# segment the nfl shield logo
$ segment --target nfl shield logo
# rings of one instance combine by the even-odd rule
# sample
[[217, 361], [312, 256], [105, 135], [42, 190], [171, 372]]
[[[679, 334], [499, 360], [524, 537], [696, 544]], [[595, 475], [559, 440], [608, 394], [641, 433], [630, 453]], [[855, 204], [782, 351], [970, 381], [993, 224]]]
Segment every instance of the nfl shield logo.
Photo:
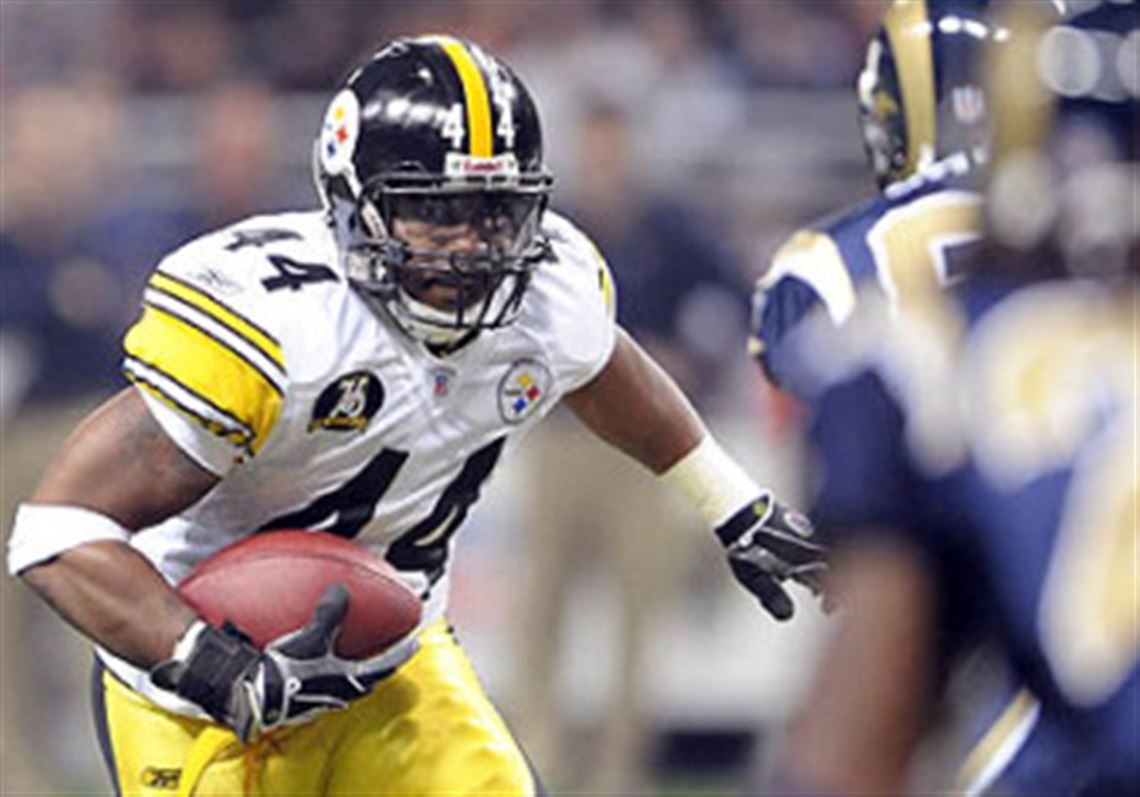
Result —
[[963, 86], [953, 90], [952, 97], [953, 110], [956, 119], [964, 125], [973, 125], [979, 123], [983, 118], [985, 111], [985, 97], [980, 87], [974, 86]]
[[453, 380], [457, 374], [452, 369], [444, 367], [435, 368], [431, 373], [433, 397], [440, 399], [445, 398], [450, 394]]

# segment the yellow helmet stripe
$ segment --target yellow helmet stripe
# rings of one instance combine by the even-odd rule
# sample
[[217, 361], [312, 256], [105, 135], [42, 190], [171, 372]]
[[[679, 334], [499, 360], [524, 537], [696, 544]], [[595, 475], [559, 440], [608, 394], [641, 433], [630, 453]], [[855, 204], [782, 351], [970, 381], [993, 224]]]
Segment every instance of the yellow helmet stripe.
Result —
[[462, 83], [464, 94], [469, 135], [469, 154], [479, 157], [493, 157], [492, 114], [487, 85], [482, 73], [472, 55], [463, 42], [449, 36], [431, 37], [450, 58]]
[[284, 371], [285, 364], [280, 345], [274, 338], [227, 306], [187, 283], [156, 271], [148, 282], [150, 287], [178, 298], [201, 311], [226, 327], [253, 346]]
[[988, 112], [990, 116], [992, 134], [991, 155], [994, 164], [1001, 163], [1010, 153], [1039, 149], [1050, 132], [1052, 111], [1048, 90], [1037, 74], [1037, 49], [1050, 23], [1049, 11], [1030, 4], [1009, 4], [1003, 8], [999, 28], [1015, 32], [1003, 45], [988, 52], [985, 68]]
[[905, 109], [908, 141], [907, 148], [907, 169], [909, 173], [917, 169], [924, 155], [932, 156], [935, 150], [936, 140], [934, 64], [931, 43], [933, 35], [926, 0], [896, 0], [885, 17], [884, 24], [894, 55]]

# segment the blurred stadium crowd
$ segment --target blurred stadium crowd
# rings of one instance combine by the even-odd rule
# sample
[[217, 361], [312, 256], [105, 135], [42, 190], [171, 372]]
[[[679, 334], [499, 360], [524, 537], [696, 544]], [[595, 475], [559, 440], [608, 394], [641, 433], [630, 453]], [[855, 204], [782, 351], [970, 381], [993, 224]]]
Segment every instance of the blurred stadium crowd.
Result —
[[[430, 1], [238, 0], [131, 2], [124, 0], [5, 0], [0, 6], [0, 150], [0, 422], [4, 437], [2, 501], [4, 524], [73, 419], [121, 384], [119, 339], [135, 315], [144, 277], [164, 253], [197, 234], [256, 213], [313, 205], [308, 159], [321, 108], [347, 65], [393, 35], [440, 31], [469, 37], [501, 55], [527, 82], [541, 107], [550, 164], [558, 180], [554, 203], [596, 237], [618, 281], [621, 322], [663, 363], [764, 481], [796, 495], [787, 458], [796, 456], [781, 404], [764, 390], [745, 354], [748, 293], [772, 246], [803, 220], [870, 189], [860, 153], [852, 88], [867, 40], [883, 12], [880, 0]], [[796, 673], [765, 671], [764, 652], [777, 634], [800, 650], [812, 631], [777, 629], [731, 586], [714, 547], [642, 476], [606, 462], [598, 445], [567, 443], [568, 420], [556, 417], [473, 520], [467, 575], [457, 585], [461, 631], [549, 780], [607, 794], [690, 781], [702, 760], [716, 762], [722, 774], [742, 770], [758, 719], [778, 720]], [[95, 794], [102, 788], [81, 697], [87, 654], [6, 578], [3, 588], [2, 788]], [[756, 658], [710, 664], [696, 647], [725, 628]], [[613, 663], [599, 687], [574, 674], [584, 657]], [[664, 542], [647, 551], [632, 525], [658, 526]], [[610, 569], [575, 588], [579, 563]], [[640, 662], [653, 656], [654, 682]], [[576, 619], [558, 623], [567, 605]]]
[[[199, 232], [250, 214], [312, 203], [306, 172], [315, 109], [352, 60], [395, 34], [438, 30], [457, 31], [500, 53], [524, 76], [541, 103], [550, 160], [561, 185], [557, 202], [595, 231], [613, 261], [636, 260], [637, 268], [617, 267], [627, 327], [687, 339], [689, 352], [718, 361], [723, 336], [687, 333], [678, 298], [700, 281], [724, 285], [740, 296], [751, 281], [757, 218], [772, 224], [756, 206], [779, 205], [788, 217], [815, 179], [807, 173], [855, 153], [854, 122], [840, 130], [850, 149], [817, 152], [788, 165], [807, 185], [739, 184], [742, 174], [761, 174], [756, 162], [773, 155], [762, 124], [778, 107], [757, 107], [755, 91], [848, 91], [880, 6], [878, 2], [456, 2], [386, 3], [225, 0], [210, 2], [17, 2], [4, 2], [2, 81], [4, 97], [3, 331], [30, 346], [25, 368], [31, 400], [50, 400], [110, 385], [115, 376], [116, 338], [133, 312], [142, 276], [162, 253]], [[4, 391], [19, 394], [19, 367], [13, 366]], [[642, 229], [679, 236], [665, 245]], [[679, 357], [676, 367], [683, 378], [692, 365]]]

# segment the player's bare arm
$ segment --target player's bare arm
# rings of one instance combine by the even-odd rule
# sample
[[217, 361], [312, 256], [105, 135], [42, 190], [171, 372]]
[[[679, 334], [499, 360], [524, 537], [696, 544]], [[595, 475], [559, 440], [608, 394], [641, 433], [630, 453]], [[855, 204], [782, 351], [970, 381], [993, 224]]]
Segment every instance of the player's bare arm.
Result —
[[218, 477], [196, 463], [171, 440], [154, 419], [137, 389], [127, 388], [98, 408], [77, 429], [46, 470], [32, 498], [33, 503], [79, 505], [106, 514], [132, 530], [150, 526], [190, 506], [217, 483]]
[[706, 434], [704, 425], [678, 387], [624, 330], [618, 329], [613, 355], [600, 374], [585, 386], [567, 396], [566, 402], [579, 418], [598, 436], [636, 459], [657, 474], [662, 474], [694, 448]]
[[[99, 408], [78, 428], [48, 468], [29, 503], [36, 506], [78, 507], [103, 515], [130, 531], [148, 527], [190, 506], [215, 485], [219, 478], [197, 464], [176, 446], [153, 419], [137, 389], [126, 389]], [[119, 655], [139, 666], [148, 667], [170, 656], [176, 642], [196, 617], [184, 604], [150, 563], [121, 540], [95, 540], [66, 550], [45, 562], [31, 567], [23, 573], [25, 580], [77, 629]]]
[[789, 758], [781, 768], [786, 786], [830, 793], [896, 794], [904, 791], [908, 765], [919, 739], [935, 685], [933, 662], [935, 598], [928, 572], [912, 552], [892, 543], [874, 543], [841, 553], [834, 564], [835, 587], [846, 607], [842, 620], [825, 650], [812, 691], [790, 730]]
[[[348, 592], [337, 584], [325, 592], [306, 627], [269, 644], [263, 653], [239, 635], [205, 624], [149, 562], [126, 543], [130, 533], [152, 526], [198, 502], [221, 479], [195, 462], [170, 439], [153, 417], [137, 389], [126, 389], [93, 413], [76, 431], [47, 470], [30, 502], [23, 507], [14, 537], [17, 559], [28, 558], [31, 564], [17, 567], [25, 580], [73, 626], [115, 655], [149, 671], [155, 684], [195, 703], [246, 741], [277, 725], [301, 721], [367, 693], [375, 683], [416, 651], [412, 639], [352, 670], [331, 654], [331, 646], [347, 610]], [[38, 550], [30, 539], [38, 530], [55, 538]], [[51, 528], [54, 523], [75, 523], [77, 530]], [[298, 684], [294, 691], [283, 689], [286, 682]]]
[[795, 606], [782, 584], [790, 579], [819, 593], [826, 565], [824, 549], [810, 540], [811, 528], [805, 518], [782, 507], [767, 490], [762, 490], [715, 441], [677, 385], [620, 327], [610, 359], [596, 378], [566, 398], [570, 407], [595, 434], [644, 464], [670, 486], [689, 499], [707, 521], [727, 551], [730, 567], [736, 577], [776, 619], [791, 618]]

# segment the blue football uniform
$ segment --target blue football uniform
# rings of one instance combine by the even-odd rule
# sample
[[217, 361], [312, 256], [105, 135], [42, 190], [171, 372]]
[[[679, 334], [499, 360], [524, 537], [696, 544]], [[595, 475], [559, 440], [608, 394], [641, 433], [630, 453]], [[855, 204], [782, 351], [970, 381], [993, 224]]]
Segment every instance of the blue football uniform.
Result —
[[802, 386], [797, 383], [795, 357], [785, 344], [792, 332], [807, 318], [820, 314], [841, 327], [854, 313], [858, 296], [870, 290], [893, 306], [905, 304], [909, 296], [930, 280], [946, 285], [957, 279], [959, 259], [968, 245], [980, 239], [981, 196], [959, 185], [968, 165], [959, 158], [950, 158], [924, 174], [890, 186], [884, 193], [798, 231], [778, 249], [767, 272], [758, 280], [754, 294], [750, 350], [774, 384], [802, 399]]
[[[894, 317], [916, 296], [957, 284], [963, 273], [962, 265], [982, 236], [981, 196], [965, 186], [968, 162], [954, 155], [924, 173], [891, 185], [882, 193], [798, 231], [778, 249], [766, 274], [758, 280], [754, 294], [750, 349], [773, 384], [802, 401], [808, 401], [812, 379], [803, 366], [813, 340], [829, 346], [827, 335], [796, 335], [797, 330], [813, 324], [844, 330], [862, 298], [882, 303], [887, 309], [886, 327], [873, 334], [889, 335]], [[1056, 758], [1056, 741], [1038, 720], [1038, 705], [1016, 682], [996, 689], [976, 719], [965, 730], [965, 748], [969, 750], [956, 775], [956, 785], [967, 794], [996, 785], [1054, 783], [1050, 765]]]
[[1048, 740], [1051, 759], [1032, 759], [1021, 774], [1040, 788], [1043, 771], [1052, 793], [1135, 793], [1140, 786], [1140, 702], [1137, 559], [1137, 398], [1135, 346], [1136, 289], [1114, 291], [1090, 282], [1060, 281], [1021, 285], [974, 277], [951, 294], [933, 293], [892, 319], [889, 304], [874, 296], [860, 298], [860, 311], [841, 335], [819, 323], [800, 330], [788, 344], [802, 344], [811, 366], [800, 371], [812, 399], [811, 439], [822, 464], [814, 521], [837, 545], [885, 530], [921, 552], [939, 586], [945, 639], [993, 634], [1018, 677], [1039, 699], [1041, 732]]

